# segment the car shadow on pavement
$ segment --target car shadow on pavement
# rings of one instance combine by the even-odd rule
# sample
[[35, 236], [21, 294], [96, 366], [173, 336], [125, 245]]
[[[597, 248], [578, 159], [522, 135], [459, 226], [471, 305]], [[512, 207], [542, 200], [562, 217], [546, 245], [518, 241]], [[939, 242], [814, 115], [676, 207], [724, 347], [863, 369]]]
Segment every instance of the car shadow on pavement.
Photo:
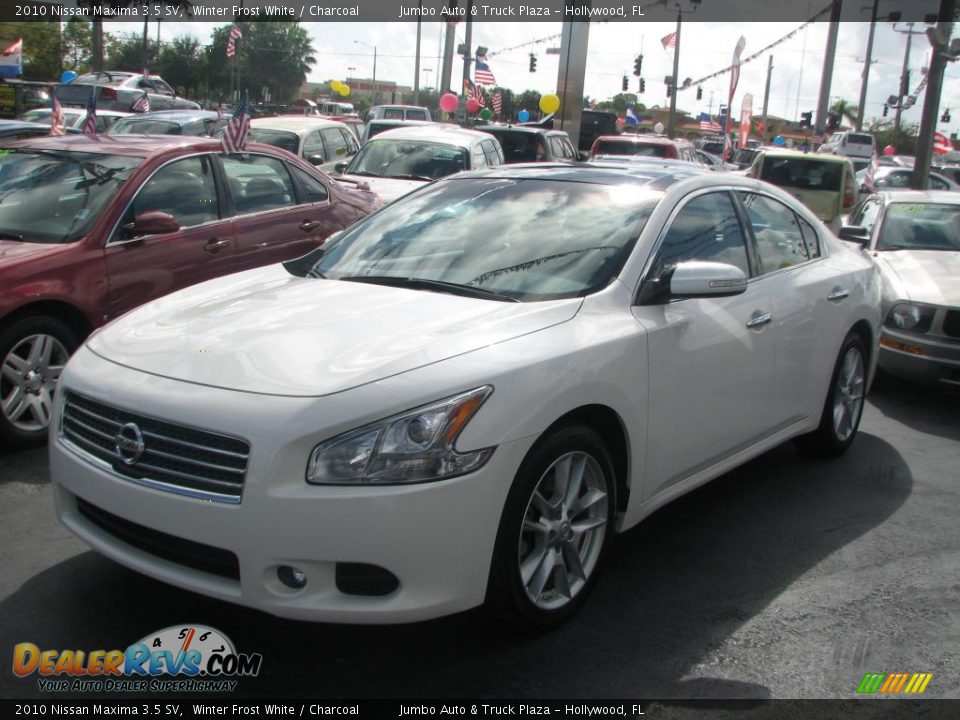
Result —
[[[120, 649], [163, 627], [187, 623], [212, 625], [231, 638], [240, 652], [260, 652], [264, 659], [260, 676], [243, 680], [232, 697], [395, 698], [733, 698], [763, 700], [775, 692], [764, 684], [690, 676], [706, 657], [819, 563], [889, 518], [910, 496], [913, 479], [898, 451], [879, 438], [863, 432], [841, 461], [810, 461], [787, 443], [658, 511], [638, 527], [617, 538], [595, 591], [579, 614], [563, 627], [540, 637], [524, 637], [495, 627], [477, 611], [406, 626], [342, 626], [288, 621], [199, 596], [146, 578], [88, 551], [34, 576], [0, 605], [0, 648], [9, 653], [16, 642], [30, 641], [44, 648]], [[0, 696], [39, 695], [35, 679], [12, 678], [9, 658], [0, 668]]]
[[13, 452], [6, 452], [0, 446], [0, 485], [14, 481], [34, 485], [49, 484], [49, 471], [46, 459], [47, 447], [41, 447], [28, 450]]
[[890, 418], [920, 432], [954, 440], [960, 440], [960, 394], [945, 387], [943, 389], [918, 385], [887, 374], [878, 374], [869, 395], [869, 400], [881, 413]]

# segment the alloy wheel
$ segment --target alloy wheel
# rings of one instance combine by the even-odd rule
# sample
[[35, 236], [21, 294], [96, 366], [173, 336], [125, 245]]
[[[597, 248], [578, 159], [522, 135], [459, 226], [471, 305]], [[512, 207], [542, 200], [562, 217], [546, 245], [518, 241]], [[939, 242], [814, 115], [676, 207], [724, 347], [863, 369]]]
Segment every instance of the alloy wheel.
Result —
[[50, 334], [34, 334], [25, 337], [14, 345], [4, 358], [0, 367], [0, 407], [6, 420], [16, 429], [28, 432], [36, 432], [45, 429], [50, 423], [53, 405], [53, 396], [57, 381], [69, 356], [66, 348], [60, 340]]
[[864, 403], [865, 373], [862, 353], [857, 346], [850, 346], [844, 355], [837, 378], [837, 385], [834, 396], [833, 417], [833, 427], [837, 437], [841, 441], [846, 441], [855, 431]]

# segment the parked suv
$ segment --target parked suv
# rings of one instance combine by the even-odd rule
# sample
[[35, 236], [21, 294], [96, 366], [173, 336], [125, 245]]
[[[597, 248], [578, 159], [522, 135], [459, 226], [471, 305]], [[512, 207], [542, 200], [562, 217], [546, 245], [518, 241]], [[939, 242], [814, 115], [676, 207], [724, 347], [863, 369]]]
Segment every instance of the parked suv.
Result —
[[573, 146], [566, 132], [558, 130], [550, 130], [532, 127], [501, 125], [480, 125], [474, 129], [494, 136], [500, 143], [507, 164], [527, 162], [543, 162], [552, 161], [571, 162], [581, 159], [580, 154]]
[[876, 146], [874, 137], [869, 133], [837, 132], [830, 136], [827, 142], [819, 148], [818, 153], [828, 153], [869, 160], [876, 154]]
[[378, 119], [413, 120], [431, 121], [432, 119], [430, 112], [426, 107], [405, 105], [380, 105], [370, 108], [363, 118], [367, 121]]
[[686, 140], [647, 135], [626, 135], [599, 136], [593, 143], [590, 153], [591, 157], [602, 155], [635, 155], [667, 159], [673, 159], [699, 163], [692, 144]]
[[371, 211], [379, 201], [372, 192], [337, 185], [305, 161], [270, 146], [250, 143], [243, 155], [224, 155], [221, 143], [207, 138], [126, 135], [97, 137], [73, 134], [16, 141], [7, 145], [0, 157], [0, 294], [0, 444], [23, 446], [41, 442], [50, 423], [54, 389], [66, 360], [91, 331], [143, 303], [204, 280], [301, 256]]

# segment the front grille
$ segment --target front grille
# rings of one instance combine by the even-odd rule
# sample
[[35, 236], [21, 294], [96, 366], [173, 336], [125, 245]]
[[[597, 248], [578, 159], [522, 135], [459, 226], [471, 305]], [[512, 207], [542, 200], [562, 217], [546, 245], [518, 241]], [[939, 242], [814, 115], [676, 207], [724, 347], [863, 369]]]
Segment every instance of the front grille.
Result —
[[[238, 503], [241, 497], [249, 455], [249, 443], [239, 439], [165, 422], [98, 403], [71, 392], [65, 395], [61, 426], [61, 436], [77, 448], [112, 467], [115, 472], [134, 481], [164, 490], [226, 502]], [[142, 440], [142, 452], [126, 454], [128, 460], [135, 453], [137, 458], [128, 464], [121, 458], [117, 439], [122, 429], [132, 424], [137, 429], [127, 428], [126, 432], [137, 433]]]
[[76, 500], [79, 513], [96, 526], [125, 543], [157, 557], [207, 573], [239, 581], [239, 563], [235, 554], [227, 550], [180, 538], [148, 528], [110, 513], [77, 496]]
[[943, 327], [943, 333], [947, 336], [955, 338], [960, 338], [960, 310], [948, 310], [945, 315], [942, 327]]

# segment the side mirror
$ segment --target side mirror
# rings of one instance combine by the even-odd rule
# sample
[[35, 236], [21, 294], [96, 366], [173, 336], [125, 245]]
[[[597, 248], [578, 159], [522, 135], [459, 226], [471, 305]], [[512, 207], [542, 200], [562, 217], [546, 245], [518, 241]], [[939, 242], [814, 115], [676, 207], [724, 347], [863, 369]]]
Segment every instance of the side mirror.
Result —
[[307, 156], [305, 159], [313, 165], [319, 165], [325, 163], [326, 159], [322, 153], [318, 152], [319, 153], [313, 153]]
[[736, 295], [744, 292], [747, 287], [747, 277], [740, 268], [726, 263], [699, 261], [690, 261], [678, 264], [674, 269], [669, 280], [670, 295], [676, 297], [710, 297]]
[[133, 222], [125, 224], [122, 228], [125, 235], [129, 238], [151, 235], [165, 234], [179, 231], [180, 225], [172, 215], [159, 211], [148, 211], [137, 216]]
[[342, 174], [346, 169], [349, 163], [345, 161], [341, 162], [337, 162], [334, 166], [334, 171], [339, 174]]
[[864, 226], [842, 225], [837, 234], [840, 239], [852, 241], [857, 243], [864, 247], [868, 246], [870, 239], [870, 233]]
[[583, 151], [577, 151], [577, 158], [579, 162], [585, 162], [589, 160], [590, 156], [589, 152]]

